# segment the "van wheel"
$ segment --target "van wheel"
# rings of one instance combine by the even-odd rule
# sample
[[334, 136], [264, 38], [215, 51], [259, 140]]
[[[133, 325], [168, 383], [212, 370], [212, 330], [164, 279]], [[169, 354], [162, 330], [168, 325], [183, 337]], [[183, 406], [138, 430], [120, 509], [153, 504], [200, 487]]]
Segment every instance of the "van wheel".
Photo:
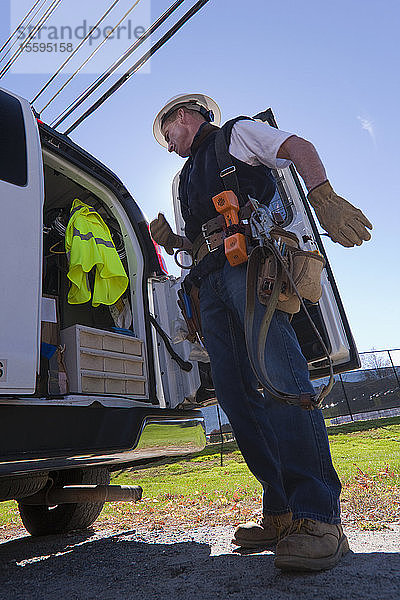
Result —
[[0, 501], [3, 501], [13, 499], [19, 499], [33, 494], [41, 490], [46, 484], [48, 480], [48, 472], [36, 472], [38, 473], [33, 473], [28, 476], [10, 477], [6, 477], [0, 478]]
[[[97, 503], [61, 504], [54, 507], [50, 507], [42, 505], [27, 505], [22, 502], [18, 504], [21, 518], [26, 530], [33, 536], [39, 536], [64, 533], [80, 529], [84, 529], [92, 525], [99, 515], [105, 502]], [[58, 474], [55, 482], [57, 487], [74, 484], [104, 484], [108, 485], [110, 481], [110, 476], [107, 468], [88, 468], [62, 472]]]

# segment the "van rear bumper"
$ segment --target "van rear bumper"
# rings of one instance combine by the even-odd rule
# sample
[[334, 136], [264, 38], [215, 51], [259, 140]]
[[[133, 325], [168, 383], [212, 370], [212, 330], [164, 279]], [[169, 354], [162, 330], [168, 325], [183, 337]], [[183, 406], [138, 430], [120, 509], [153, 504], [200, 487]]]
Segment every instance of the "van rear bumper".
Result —
[[80, 407], [62, 406], [23, 406], [19, 407], [15, 406], [0, 406], [1, 435], [3, 440], [0, 458], [0, 476], [21, 475], [37, 471], [51, 471], [82, 467], [122, 465], [171, 456], [180, 456], [200, 451], [205, 447], [206, 441], [203, 415], [198, 411], [179, 411], [145, 408], [114, 408], [99, 406]]

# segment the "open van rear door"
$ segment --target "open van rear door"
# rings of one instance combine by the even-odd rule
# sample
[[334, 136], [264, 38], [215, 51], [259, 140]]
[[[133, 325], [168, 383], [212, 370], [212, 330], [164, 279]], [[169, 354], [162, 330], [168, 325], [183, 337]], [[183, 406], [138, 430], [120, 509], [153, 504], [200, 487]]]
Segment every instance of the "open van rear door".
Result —
[[[271, 204], [270, 208], [284, 219], [283, 226], [296, 233], [299, 239], [304, 242], [303, 249], [308, 250], [318, 250], [326, 260], [326, 266], [322, 275], [322, 284], [323, 294], [318, 304], [312, 304], [305, 300], [307, 308], [330, 354], [336, 374], [360, 367], [359, 357], [331, 267], [316, 224], [298, 175], [293, 165], [289, 167], [273, 172], [277, 182], [277, 192]], [[302, 309], [293, 318], [292, 323], [300, 343], [303, 353], [309, 364], [311, 379], [326, 376], [329, 372], [327, 361], [321, 346]], [[272, 110], [270, 109], [255, 115], [255, 119], [269, 123], [273, 128], [277, 126]]]
[[0, 189], [1, 207], [0, 230], [1, 249], [0, 272], [0, 394], [34, 393], [39, 360], [41, 283], [42, 279], [42, 216], [44, 195], [43, 186], [43, 170], [41, 150], [37, 124], [28, 101], [0, 88]]
[[[332, 360], [335, 374], [360, 367], [358, 353], [325, 250], [314, 219], [295, 168], [292, 164], [289, 168], [273, 171], [277, 184], [277, 191], [270, 205], [273, 215], [282, 226], [296, 233], [304, 250], [317, 250], [326, 258], [326, 266], [322, 275], [323, 295], [316, 305], [305, 301], [309, 313], [323, 340]], [[328, 362], [321, 345], [302, 308], [301, 311], [293, 316], [292, 322], [301, 346], [302, 351], [308, 362], [311, 378], [315, 379], [329, 374]], [[179, 173], [174, 178], [172, 189], [177, 233], [184, 235], [184, 222], [181, 215], [178, 195]], [[272, 111], [269, 109], [254, 116], [254, 118], [268, 123], [272, 126], [277, 127]], [[183, 264], [190, 264], [190, 258], [179, 257]]]

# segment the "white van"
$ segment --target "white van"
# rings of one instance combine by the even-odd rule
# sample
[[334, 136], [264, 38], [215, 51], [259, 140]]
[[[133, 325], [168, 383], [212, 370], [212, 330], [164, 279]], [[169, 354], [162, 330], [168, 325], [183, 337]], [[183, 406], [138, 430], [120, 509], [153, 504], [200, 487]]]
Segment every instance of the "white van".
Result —
[[[49, 505], [43, 499], [35, 505], [26, 500], [39, 492], [75, 484], [108, 484], [110, 471], [160, 457], [189, 454], [201, 450], [205, 444], [204, 420], [199, 408], [216, 400], [207, 363], [188, 360], [193, 346], [187, 341], [172, 343], [176, 321], [180, 316], [176, 298], [181, 279], [164, 273], [142, 212], [117, 176], [68, 138], [36, 119], [28, 102], [9, 91], [0, 90], [0, 174], [1, 212], [0, 231], [1, 249], [0, 272], [0, 415], [1, 431], [0, 470], [0, 500], [17, 499], [24, 525], [34, 536], [90, 526], [102, 509], [102, 502]], [[72, 202], [77, 198], [95, 209], [107, 224], [129, 280], [128, 289], [114, 307], [68, 303], [68, 263], [63, 243]], [[324, 295], [319, 303], [309, 307], [339, 373], [358, 366], [358, 356], [328, 262], [323, 275]], [[278, 192], [274, 201], [274, 212], [303, 240], [304, 248], [324, 250], [293, 167], [277, 173]], [[321, 377], [327, 373], [326, 358], [303, 314], [294, 316], [294, 325], [313, 377]], [[177, 227], [182, 229], [182, 221], [175, 198]], [[273, 122], [271, 111], [256, 116]]]

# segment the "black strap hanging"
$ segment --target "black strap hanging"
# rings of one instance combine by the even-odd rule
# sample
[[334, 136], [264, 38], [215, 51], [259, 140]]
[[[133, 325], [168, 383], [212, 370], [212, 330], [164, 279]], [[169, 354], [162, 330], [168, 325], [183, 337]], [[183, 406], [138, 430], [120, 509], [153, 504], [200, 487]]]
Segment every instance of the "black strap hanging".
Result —
[[223, 184], [226, 190], [232, 190], [239, 199], [240, 196], [240, 191], [239, 182], [236, 173], [236, 168], [233, 162], [232, 157], [229, 153], [224, 130], [220, 128], [215, 137], [215, 147], [218, 166], [220, 170], [220, 176], [222, 179]]

